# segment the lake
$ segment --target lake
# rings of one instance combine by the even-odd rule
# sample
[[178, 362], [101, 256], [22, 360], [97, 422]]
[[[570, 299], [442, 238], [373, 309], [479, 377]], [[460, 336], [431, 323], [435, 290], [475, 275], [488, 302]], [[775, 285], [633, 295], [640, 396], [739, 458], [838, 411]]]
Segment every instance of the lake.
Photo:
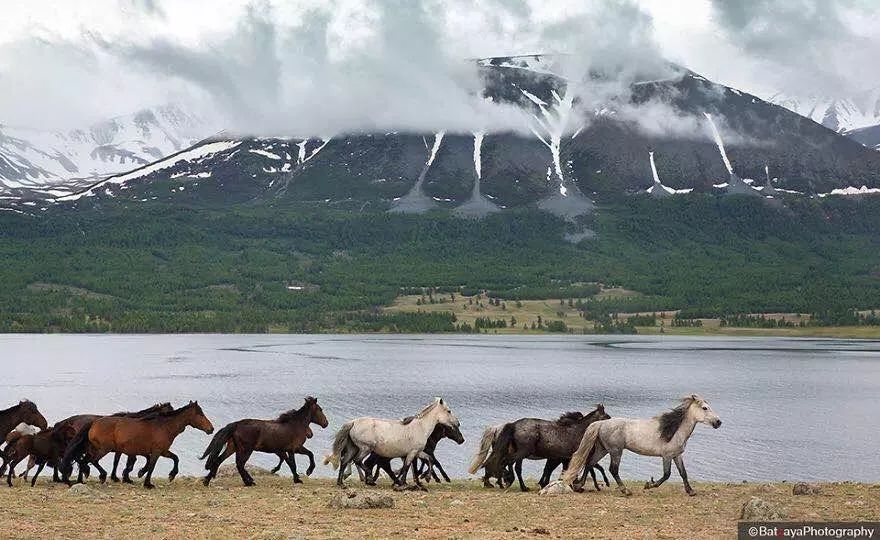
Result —
[[[35, 401], [50, 423], [77, 413], [105, 413], [143, 408], [161, 400], [181, 404], [196, 398], [217, 429], [238, 418], [274, 418], [281, 411], [301, 406], [304, 395], [316, 395], [331, 423], [325, 431], [314, 425], [315, 437], [307, 443], [319, 462], [316, 473], [327, 477], [333, 470], [320, 464], [335, 431], [345, 420], [358, 416], [401, 417], [417, 412], [435, 396], [443, 396], [460, 420], [466, 443], [460, 447], [447, 440], [438, 445], [437, 456], [452, 477], [467, 477], [466, 468], [485, 426], [525, 417], [555, 418], [565, 410], [589, 411], [600, 401], [611, 416], [648, 417], [669, 409], [680, 394], [701, 393], [724, 421], [718, 431], [699, 424], [684, 456], [692, 481], [788, 480], [829, 480], [880, 481], [880, 407], [880, 342], [836, 339], [704, 338], [652, 336], [193, 335], [0, 335], [3, 409], [24, 397]], [[188, 427], [171, 448], [181, 457], [182, 474], [201, 474], [198, 458], [210, 437]], [[643, 479], [661, 474], [660, 460], [625, 453], [621, 466], [622, 477]], [[261, 466], [274, 465], [276, 457], [256, 454], [250, 462]], [[525, 462], [529, 476], [539, 476], [536, 462]], [[159, 472], [168, 471], [167, 460], [160, 460]]]

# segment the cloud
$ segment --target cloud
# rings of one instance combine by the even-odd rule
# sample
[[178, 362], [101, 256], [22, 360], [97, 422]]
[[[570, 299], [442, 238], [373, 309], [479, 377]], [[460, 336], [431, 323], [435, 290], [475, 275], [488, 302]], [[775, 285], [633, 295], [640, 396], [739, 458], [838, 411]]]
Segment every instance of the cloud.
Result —
[[851, 97], [880, 83], [880, 69], [876, 60], [876, 52], [880, 43], [880, 4], [872, 1], [856, 0], [764, 0], [752, 2], [734, 2], [723, 0], [711, 0], [712, 13], [723, 34], [753, 59], [762, 76], [771, 81], [776, 89], [797, 95], [806, 93], [823, 94], [833, 97]]

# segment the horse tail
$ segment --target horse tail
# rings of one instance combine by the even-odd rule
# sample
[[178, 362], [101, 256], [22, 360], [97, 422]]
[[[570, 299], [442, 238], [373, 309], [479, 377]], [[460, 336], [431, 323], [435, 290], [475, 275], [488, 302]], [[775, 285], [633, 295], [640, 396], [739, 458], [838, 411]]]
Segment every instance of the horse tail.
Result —
[[502, 426], [501, 429], [492, 445], [492, 450], [484, 465], [487, 472], [491, 475], [496, 476], [501, 474], [501, 468], [505, 465], [505, 461], [511, 451], [516, 451], [515, 428], [514, 424], [510, 423]]
[[67, 447], [61, 460], [60, 469], [63, 476], [68, 477], [72, 468], [72, 462], [83, 455], [86, 451], [89, 443], [89, 433], [94, 421], [90, 421], [85, 424], [75, 435], [71, 440]]
[[589, 457], [593, 454], [594, 448], [598, 438], [601, 422], [594, 422], [588, 426], [577, 449], [572, 456], [569, 465], [561, 476], [561, 480], [566, 484], [572, 484], [577, 478], [581, 471], [584, 467]]
[[202, 460], [208, 458], [205, 464], [205, 470], [213, 470], [216, 461], [219, 457], [227, 443], [232, 436], [234, 431], [239, 422], [233, 422], [224, 427], [217, 432], [212, 439], [204, 452], [199, 459]]
[[475, 455], [468, 470], [469, 474], [476, 474], [477, 471], [484, 466], [488, 455], [497, 436], [503, 425], [498, 425], [494, 426], [491, 426], [485, 429], [482, 435], [478, 452]]
[[334, 438], [332, 449], [332, 453], [324, 456], [323, 461], [324, 464], [332, 464], [334, 469], [338, 468], [340, 461], [340, 457], [343, 451], [350, 442], [349, 434], [354, 425], [354, 421], [349, 421], [342, 426], [337, 432]]

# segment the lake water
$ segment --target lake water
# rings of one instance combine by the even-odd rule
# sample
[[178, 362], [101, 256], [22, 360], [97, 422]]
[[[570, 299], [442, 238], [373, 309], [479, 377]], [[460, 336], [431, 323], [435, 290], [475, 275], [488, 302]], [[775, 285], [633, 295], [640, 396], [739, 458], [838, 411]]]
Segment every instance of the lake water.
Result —
[[[452, 477], [466, 477], [466, 468], [485, 426], [529, 416], [553, 419], [566, 410], [590, 410], [601, 401], [612, 416], [650, 417], [670, 408], [678, 395], [695, 392], [704, 395], [724, 422], [718, 431], [699, 424], [684, 456], [692, 480], [833, 480], [880, 481], [880, 406], [880, 341], [797, 339], [568, 336], [196, 335], [128, 336], [86, 335], [0, 335], [2, 408], [24, 397], [35, 401], [50, 423], [73, 414], [135, 410], [163, 400], [181, 404], [196, 398], [217, 428], [244, 417], [273, 418], [281, 411], [301, 406], [304, 395], [316, 395], [331, 423], [325, 431], [314, 425], [315, 437], [306, 444], [320, 460], [315, 474], [330, 475], [333, 471], [319, 463], [336, 429], [349, 418], [366, 415], [397, 418], [415, 413], [435, 396], [443, 396], [461, 421], [465, 445], [442, 441], [436, 454]], [[201, 474], [198, 458], [210, 437], [189, 427], [173, 444], [184, 474]], [[659, 477], [661, 461], [625, 453], [620, 469], [624, 478]], [[254, 455], [251, 463], [274, 466], [275, 456]], [[528, 475], [538, 476], [539, 465], [527, 461]], [[160, 459], [160, 472], [169, 470]]]

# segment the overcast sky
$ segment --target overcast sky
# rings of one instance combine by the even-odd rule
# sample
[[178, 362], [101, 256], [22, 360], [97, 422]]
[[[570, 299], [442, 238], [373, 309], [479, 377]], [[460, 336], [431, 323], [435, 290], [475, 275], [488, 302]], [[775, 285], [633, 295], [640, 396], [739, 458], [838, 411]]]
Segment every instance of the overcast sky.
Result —
[[582, 60], [581, 68], [604, 62], [648, 65], [668, 58], [723, 84], [768, 97], [779, 91], [798, 96], [823, 95], [846, 97], [880, 85], [880, 0], [603, 0], [571, 2], [547, 0], [278, 0], [0, 0], [0, 123], [43, 128], [76, 126], [158, 104], [177, 101], [201, 113], [222, 117], [220, 122], [252, 131], [284, 129], [333, 132], [344, 128], [423, 127], [439, 121], [465, 128], [477, 121], [488, 127], [504, 124], [506, 111], [473, 101], [474, 73], [464, 58], [544, 52], [567, 52]]

